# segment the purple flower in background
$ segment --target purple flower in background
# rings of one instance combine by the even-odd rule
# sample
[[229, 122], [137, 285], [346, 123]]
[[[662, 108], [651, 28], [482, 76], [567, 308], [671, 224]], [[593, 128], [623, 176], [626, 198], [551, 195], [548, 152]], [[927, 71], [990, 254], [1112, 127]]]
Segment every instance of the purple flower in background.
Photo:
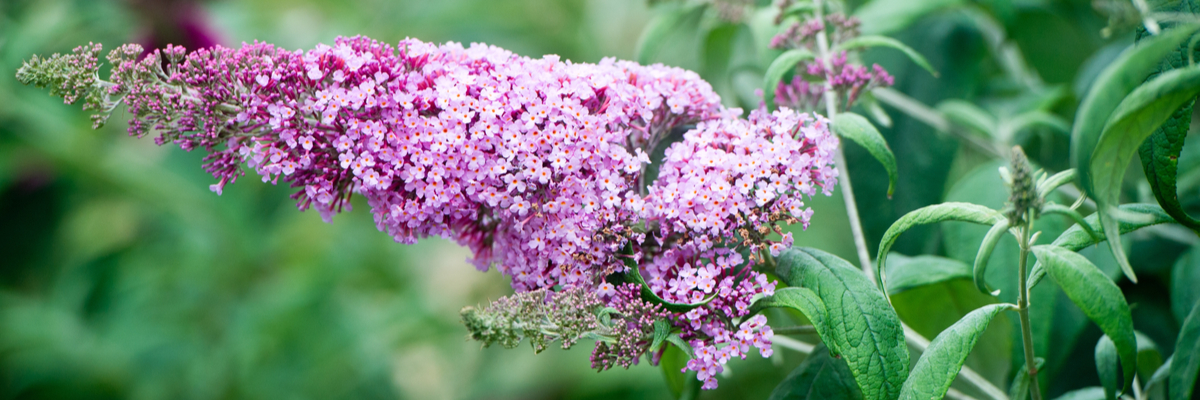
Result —
[[[828, 60], [817, 59], [799, 64], [795, 76], [790, 82], [781, 81], [775, 90], [775, 100], [777, 104], [799, 110], [810, 111], [817, 110], [827, 89], [824, 82], [828, 82], [843, 108], [848, 110], [863, 92], [878, 87], [887, 87], [893, 85], [894, 79], [878, 63], [869, 68], [850, 61], [846, 51], [829, 54]], [[773, 38], [770, 47], [779, 49], [802, 48], [816, 53], [816, 35], [824, 30], [830, 34], [832, 44], [835, 45], [858, 36], [859, 20], [855, 17], [847, 17], [842, 14], [835, 13], [827, 16], [822, 21], [814, 18], [801, 22], [795, 22], [787, 29]], [[815, 83], [805, 79], [806, 76], [817, 78]]]
[[206, 13], [197, 0], [127, 0], [130, 9], [137, 12], [143, 24], [138, 42], [145, 49], [142, 55], [147, 55], [153, 50], [166, 48], [169, 44], [193, 50], [217, 46], [222, 42], [218, 33], [209, 23]]

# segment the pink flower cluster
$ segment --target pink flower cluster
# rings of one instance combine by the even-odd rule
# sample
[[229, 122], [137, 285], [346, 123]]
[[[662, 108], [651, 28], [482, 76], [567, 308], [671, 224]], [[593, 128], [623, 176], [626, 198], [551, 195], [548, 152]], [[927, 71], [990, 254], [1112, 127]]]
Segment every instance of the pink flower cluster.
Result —
[[739, 357], [745, 359], [751, 347], [757, 348], [763, 357], [770, 357], [773, 353], [771, 345], [771, 340], [774, 334], [763, 315], [757, 315], [740, 324], [736, 332], [730, 337], [725, 338], [728, 346], [720, 347], [700, 341], [695, 341], [691, 344], [694, 348], [694, 358], [689, 360], [686, 367], [683, 371], [691, 370], [697, 372], [697, 379], [703, 381], [702, 389], [714, 389], [718, 386], [714, 376], [724, 371], [724, 365], [733, 357]]
[[[764, 257], [791, 246], [791, 235], [781, 233], [778, 222], [807, 224], [812, 213], [802, 198], [832, 191], [839, 173], [832, 167], [837, 141], [824, 118], [782, 109], [770, 114], [761, 109], [740, 120], [740, 110], [724, 108], [710, 86], [689, 70], [606, 59], [597, 64], [574, 63], [550, 56], [532, 60], [489, 45], [430, 44], [407, 38], [394, 47], [362, 37], [337, 39], [335, 45], [291, 53], [260, 42], [233, 49], [218, 47], [187, 53], [175, 46], [138, 61], [133, 47], [118, 48], [110, 96], [123, 96], [133, 116], [131, 134], [162, 133], [157, 142], [209, 150], [205, 168], [220, 181], [211, 187], [217, 194], [242, 174], [242, 163], [254, 169], [265, 181], [291, 183], [300, 209], [316, 208], [325, 219], [348, 207], [353, 193], [364, 195], [379, 228], [405, 244], [430, 235], [451, 238], [470, 248], [480, 271], [493, 266], [511, 278], [517, 292], [548, 288], [590, 288], [611, 304], [631, 304], [638, 290], [619, 290], [603, 280], [611, 274], [628, 272], [625, 261], [636, 260], [653, 293], [668, 302], [693, 304], [691, 311], [666, 316], [696, 348], [697, 361], [688, 367], [702, 373], [707, 388], [717, 386], [712, 376], [730, 356], [744, 356], [751, 344], [769, 355], [771, 331], [758, 316], [735, 328], [728, 323], [746, 315], [753, 296], [773, 294], [774, 284], [752, 267]], [[674, 129], [692, 127], [680, 141], [668, 147], [656, 178], [643, 176], [651, 153]], [[629, 332], [644, 332], [649, 322], [627, 315]], [[628, 347], [649, 342], [630, 339], [614, 352], [637, 354]]]

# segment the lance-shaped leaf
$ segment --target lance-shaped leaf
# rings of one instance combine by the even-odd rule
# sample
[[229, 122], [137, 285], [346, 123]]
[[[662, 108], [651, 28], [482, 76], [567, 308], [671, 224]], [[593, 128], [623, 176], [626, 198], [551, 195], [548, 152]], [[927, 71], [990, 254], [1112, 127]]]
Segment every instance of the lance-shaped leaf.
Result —
[[903, 29], [926, 15], [964, 3], [964, 0], [929, 0], [921, 1], [899, 0], [872, 0], [855, 9], [854, 16], [863, 21], [862, 28], [864, 33], [877, 34], [886, 34]]
[[888, 128], [892, 127], [893, 123], [891, 118], [871, 92], [865, 92], [860, 95], [859, 104], [868, 111], [870, 117], [881, 125]]
[[685, 350], [675, 346], [666, 346], [660, 362], [660, 367], [663, 373], [664, 379], [669, 391], [676, 400], [685, 397], [685, 394], [692, 398], [699, 390], [696, 377], [694, 372], [690, 371], [686, 373], [681, 372], [690, 358], [690, 350]]
[[1088, 388], [1079, 389], [1066, 393], [1061, 396], [1056, 398], [1055, 400], [1101, 400], [1105, 399], [1105, 393], [1103, 388], [1099, 387], [1086, 387]]
[[814, 59], [815, 55], [807, 49], [798, 48], [786, 51], [775, 58], [768, 67], [764, 75], [763, 88], [763, 92], [764, 100], [767, 104], [769, 109], [774, 107], [774, 101], [775, 91], [785, 74], [793, 69], [800, 62]]
[[666, 319], [660, 319], [662, 320], [655, 321], [653, 325], [654, 329], [651, 345], [649, 349], [651, 353], [659, 351], [662, 346], [667, 343], [667, 339], [671, 332], [671, 325]]
[[698, 18], [704, 9], [697, 4], [677, 5], [665, 5], [666, 9], [656, 13], [639, 38], [636, 47], [637, 60], [643, 64], [649, 64], [652, 58], [656, 55], [668, 36], [690, 18]]
[[1160, 61], [1190, 37], [1200, 25], [1185, 25], [1140, 42], [1125, 51], [1097, 76], [1077, 110], [1071, 138], [1071, 164], [1078, 172], [1085, 190], [1089, 193], [1093, 193], [1091, 165], [1093, 153], [1097, 146], [1102, 132], [1109, 117], [1126, 96], [1143, 82], [1150, 73], [1157, 69]]
[[1070, 135], [1070, 125], [1060, 117], [1044, 111], [1038, 110], [1034, 110], [1009, 118], [998, 125], [997, 132], [997, 136], [1008, 143], [1012, 143], [1015, 141], [1014, 136], [1021, 131], [1038, 126], [1049, 128], [1066, 136]]
[[1135, 331], [1137, 342], [1138, 375], [1147, 380], [1163, 365], [1162, 354], [1157, 345], [1151, 338], [1139, 331]]
[[1173, 356], [1167, 358], [1164, 362], [1153, 374], [1149, 380], [1148, 380], [1143, 389], [1145, 392], [1153, 394], [1156, 388], [1157, 388], [1165, 382], [1170, 373], [1173, 360]]
[[993, 318], [1003, 311], [1015, 308], [1010, 304], [991, 304], [972, 311], [956, 323], [942, 332], [931, 342], [913, 368], [912, 372], [904, 383], [900, 396], [901, 400], [939, 399], [944, 396], [961, 369], [964, 362], [977, 341]]
[[1189, 101], [1173, 113], [1162, 126], [1151, 135], [1149, 139], [1143, 142], [1138, 151], [1146, 178], [1155, 197], [1167, 213], [1171, 215], [1183, 225], [1200, 233], [1200, 221], [1186, 213], [1180, 201], [1177, 186], [1178, 163], [1189, 129], [1195, 101]]
[[915, 226], [946, 221], [962, 221], [988, 225], [992, 225], [1005, 218], [1002, 214], [987, 207], [969, 203], [949, 202], [928, 206], [909, 212], [892, 224], [884, 234], [878, 250], [876, 272], [876, 283], [879, 288], [886, 288], [886, 259], [888, 252], [901, 233]]
[[1194, 305], [1200, 302], [1200, 285], [1196, 284], [1200, 281], [1200, 246], [1194, 246], [1178, 258], [1172, 268], [1170, 293], [1172, 311], [1178, 321], [1184, 321]]
[[984, 137], [991, 138], [995, 137], [998, 124], [995, 117], [988, 112], [977, 106], [967, 101], [953, 99], [940, 102], [936, 107], [945, 117], [949, 121], [969, 129]]
[[849, 139], [863, 147], [877, 160], [884, 166], [889, 178], [888, 197], [892, 197], [898, 177], [896, 160], [894, 154], [881, 134], [866, 118], [851, 112], [845, 112], [837, 115], [833, 124], [833, 130], [839, 136]]
[[733, 40], [740, 29], [739, 25], [723, 23], [708, 30], [705, 36], [703, 49], [703, 70], [705, 76], [723, 77], [728, 69], [733, 50]]
[[[1029, 396], [1031, 381], [1027, 364], [1022, 363], [1020, 368], [1014, 377], [1014, 379], [1009, 391], [1009, 396], [1010, 400], [1026, 400]], [[1035, 368], [1040, 371], [1046, 360], [1039, 357], [1035, 357]]]
[[847, 40], [835, 46], [832, 50], [835, 53], [844, 50], [849, 50], [859, 48], [866, 48], [879, 46], [892, 48], [901, 51], [911, 60], [919, 66], [923, 68], [936, 78], [939, 74], [922, 55], [913, 49], [899, 41], [890, 37], [874, 35], [861, 35]]
[[1045, 197], [1052, 191], [1065, 184], [1072, 181], [1076, 178], [1077, 174], [1074, 169], [1068, 169], [1047, 177], [1037, 182], [1037, 189], [1040, 196]]
[[[998, 302], [996, 297], [979, 292], [971, 281], [971, 265], [957, 260], [933, 256], [921, 256], [910, 258], [893, 253], [887, 268], [895, 273], [889, 273], [889, 297], [897, 314], [906, 324], [905, 331], [919, 334], [924, 338], [933, 338], [971, 312], [980, 307]], [[1011, 372], [1009, 363], [996, 363], [1000, 359], [1008, 360], [1013, 354], [1013, 325], [1001, 314], [988, 326], [964, 364], [964, 369], [969, 368], [976, 372], [978, 377], [993, 383], [1005, 382]], [[967, 385], [980, 390], [967, 392], [988, 397], [999, 392], [994, 388], [987, 388], [973, 384]], [[903, 291], [895, 291], [897, 281], [929, 282]], [[928, 279], [918, 280], [923, 275], [929, 275]], [[925, 348], [928, 343], [927, 339], [925, 344], [916, 347]], [[908, 340], [913, 344], [911, 335]]]
[[[704, 305], [710, 302], [717, 297], [715, 293], [702, 301], [695, 303], [673, 303], [662, 298], [655, 293], [645, 281], [643, 277], [640, 273], [640, 269], [636, 261], [631, 257], [625, 257], [624, 262], [630, 271], [624, 274], [624, 279], [628, 282], [637, 284], [640, 288], [641, 297], [645, 300], [662, 306], [668, 310], [678, 312], [686, 312], [690, 310]], [[625, 253], [628, 254], [631, 250], [631, 246], [626, 246]]]
[[887, 285], [887, 294], [894, 295], [911, 289], [958, 279], [969, 279], [971, 275], [971, 267], [960, 261], [944, 257], [925, 255], [910, 257], [897, 254], [890, 255], [893, 260], [887, 271], [889, 278]]
[[1117, 350], [1123, 373], [1123, 388], [1129, 389], [1136, 371], [1137, 346], [1130, 309], [1120, 289], [1098, 268], [1083, 256], [1055, 245], [1039, 245], [1032, 248], [1037, 259], [1044, 264], [1049, 274], [1068, 296], [1113, 342]]
[[1116, 400], [1120, 384], [1119, 359], [1115, 345], [1111, 339], [1106, 335], [1101, 337], [1098, 341], [1094, 351], [1095, 362], [1099, 379], [1104, 390], [1106, 399], [1109, 400]]
[[826, 322], [836, 343], [836, 348], [851, 370], [866, 399], [895, 399], [908, 372], [909, 357], [900, 320], [882, 292], [875, 288], [867, 278], [852, 264], [834, 255], [811, 248], [794, 248], [783, 253], [777, 260], [777, 273], [788, 285], [809, 288], [823, 301], [828, 312]]
[[985, 281], [986, 268], [989, 260], [996, 245], [1003, 236], [1008, 231], [1009, 225], [1009, 221], [1005, 219], [995, 223], [985, 236], [981, 244], [974, 263], [973, 272], [973, 279], [976, 286], [980, 291], [994, 296], [999, 294], [999, 290], [994, 290], [988, 287]]
[[1119, 242], [1118, 221], [1112, 210], [1118, 205], [1121, 185], [1126, 169], [1138, 146], [1176, 110], [1184, 103], [1193, 100], [1200, 92], [1200, 65], [1165, 72], [1134, 90], [1118, 106], [1102, 133], [1093, 152], [1091, 161], [1092, 193], [1097, 204], [1101, 220], [1115, 257], [1125, 273], [1135, 283], [1136, 278]]
[[[1175, 221], [1163, 211], [1161, 207], [1151, 204], [1126, 204], [1119, 207], [1124, 212], [1145, 215], [1144, 220], [1132, 222], [1121, 221], [1119, 227], [1121, 235], [1149, 226], [1172, 222]], [[1058, 246], [1070, 251], [1078, 251], [1097, 243], [1086, 231], [1076, 224], [1070, 228], [1053, 241], [1051, 245]], [[1027, 285], [1031, 289], [1038, 284], [1045, 275], [1046, 271], [1042, 262], [1038, 261], [1031, 270]], [[1100, 229], [1097, 215], [1093, 214], [1085, 218], [1085, 222], [1094, 229]]]
[[835, 333], [831, 332], [827, 319], [827, 311], [824, 303], [814, 291], [804, 287], [789, 287], [776, 290], [773, 295], [761, 298], [752, 304], [749, 315], [753, 315], [766, 308], [777, 307], [791, 308], [804, 314], [811, 322], [818, 334], [834, 354], [839, 354], [837, 347], [839, 340], [835, 338]]
[[1193, 306], [1192, 310], [1182, 325], [1176, 341], [1175, 353], [1171, 356], [1170, 369], [1168, 380], [1168, 393], [1170, 399], [1191, 399], [1200, 367], [1200, 306]]
[[812, 2], [796, 2], [789, 5], [781, 14], [780, 18], [791, 16], [797, 16], [807, 14], [812, 12], [815, 6]]
[[1092, 239], [1097, 244], [1105, 239], [1088, 224], [1083, 216], [1076, 211], [1065, 206], [1054, 203], [1048, 203], [1043, 206], [1041, 211], [1043, 215], [1052, 214], [1061, 215], [1070, 218], [1075, 224], [1086, 232]]
[[832, 356], [830, 351], [823, 344], [818, 344], [810, 355], [778, 385], [770, 395], [769, 400], [852, 400], [863, 399], [863, 394], [856, 384], [852, 374], [845, 360]]
[[[1179, 200], [1177, 185], [1178, 159], [1184, 146], [1184, 142], [1189, 130], [1195, 102], [1189, 101], [1173, 112], [1166, 122], [1141, 144], [1139, 151], [1144, 173], [1155, 197], [1164, 210], [1182, 224], [1200, 233], [1200, 221], [1187, 214]], [[1157, 71], [1150, 76], [1153, 77], [1162, 72], [1186, 66], [1194, 62], [1195, 38], [1186, 45], [1178, 47], [1162, 60]], [[1193, 14], [1200, 12], [1200, 3], [1193, 0], [1160, 3], [1154, 11]], [[1153, 36], [1144, 28], [1139, 28], [1135, 36], [1139, 41]], [[1172, 23], [1166, 22], [1163, 28], [1167, 28]]]

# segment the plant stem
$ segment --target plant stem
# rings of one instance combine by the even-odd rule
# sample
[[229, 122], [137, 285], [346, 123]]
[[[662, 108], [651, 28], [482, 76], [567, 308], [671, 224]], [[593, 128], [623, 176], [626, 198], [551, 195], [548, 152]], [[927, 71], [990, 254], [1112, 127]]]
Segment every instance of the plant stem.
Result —
[[1019, 257], [1018, 307], [1024, 352], [1025, 361], [1030, 380], [1030, 395], [1033, 400], [1042, 400], [1037, 376], [1037, 369], [1033, 345], [1033, 340], [1029, 315], [1029, 291], [1027, 285], [1027, 260], [1030, 249], [1030, 233], [1032, 229], [1032, 218], [1021, 228], [1020, 252]]
[[857, 208], [855, 197], [852, 190], [852, 186], [847, 168], [843, 150], [843, 146], [839, 144], [835, 157], [835, 164], [840, 172], [839, 181], [842, 191], [844, 201], [861, 268], [869, 280], [874, 280], [874, 271], [866, 242]]
[[[844, 154], [843, 146], [840, 142], [835, 154], [835, 164], [840, 174], [839, 181], [860, 265], [865, 275], [870, 279], [874, 280], [874, 273], [870, 256], [863, 232]], [[827, 34], [824, 29], [817, 32], [816, 39], [818, 50], [817, 58], [823, 65], [825, 71], [832, 71], [829, 59], [829, 44]], [[826, 110], [826, 116], [832, 124], [837, 111], [837, 99], [828, 76], [825, 80], [823, 97]], [[814, 17], [820, 21], [824, 21], [824, 1], [816, 0], [814, 4]]]
[[[861, 268], [868, 279], [874, 280], [874, 270], [862, 227], [845, 159], [843, 146], [840, 142], [835, 155], [835, 165], [840, 173], [839, 180], [856, 249]], [[963, 366], [959, 375], [976, 387], [997, 399], [1007, 399], [1004, 393], [967, 366]], [[817, 59], [823, 64], [825, 71], [832, 71], [828, 57], [830, 45], [825, 30], [819, 30], [816, 36], [818, 50]], [[823, 98], [826, 110], [826, 116], [832, 124], [837, 111], [837, 98], [830, 81], [826, 79], [824, 83], [825, 87]], [[929, 341], [901, 321], [907, 342], [923, 352], [929, 346]], [[823, 21], [824, 1], [814, 0], [814, 18]], [[951, 398], [970, 398], [954, 390]], [[948, 121], [942, 124], [948, 126]]]

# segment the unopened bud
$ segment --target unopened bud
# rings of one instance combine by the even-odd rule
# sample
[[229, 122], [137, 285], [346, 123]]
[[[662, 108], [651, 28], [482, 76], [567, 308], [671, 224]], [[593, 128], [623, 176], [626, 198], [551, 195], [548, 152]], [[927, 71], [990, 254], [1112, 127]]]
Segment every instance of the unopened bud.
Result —
[[1036, 218], [1042, 206], [1042, 201], [1035, 188], [1032, 168], [1025, 154], [1019, 145], [1012, 148], [1012, 158], [1009, 168], [1009, 172], [1011, 179], [1009, 183], [1010, 187], [1009, 207], [1005, 212], [1011, 226], [1021, 226], [1028, 222], [1026, 218]]

